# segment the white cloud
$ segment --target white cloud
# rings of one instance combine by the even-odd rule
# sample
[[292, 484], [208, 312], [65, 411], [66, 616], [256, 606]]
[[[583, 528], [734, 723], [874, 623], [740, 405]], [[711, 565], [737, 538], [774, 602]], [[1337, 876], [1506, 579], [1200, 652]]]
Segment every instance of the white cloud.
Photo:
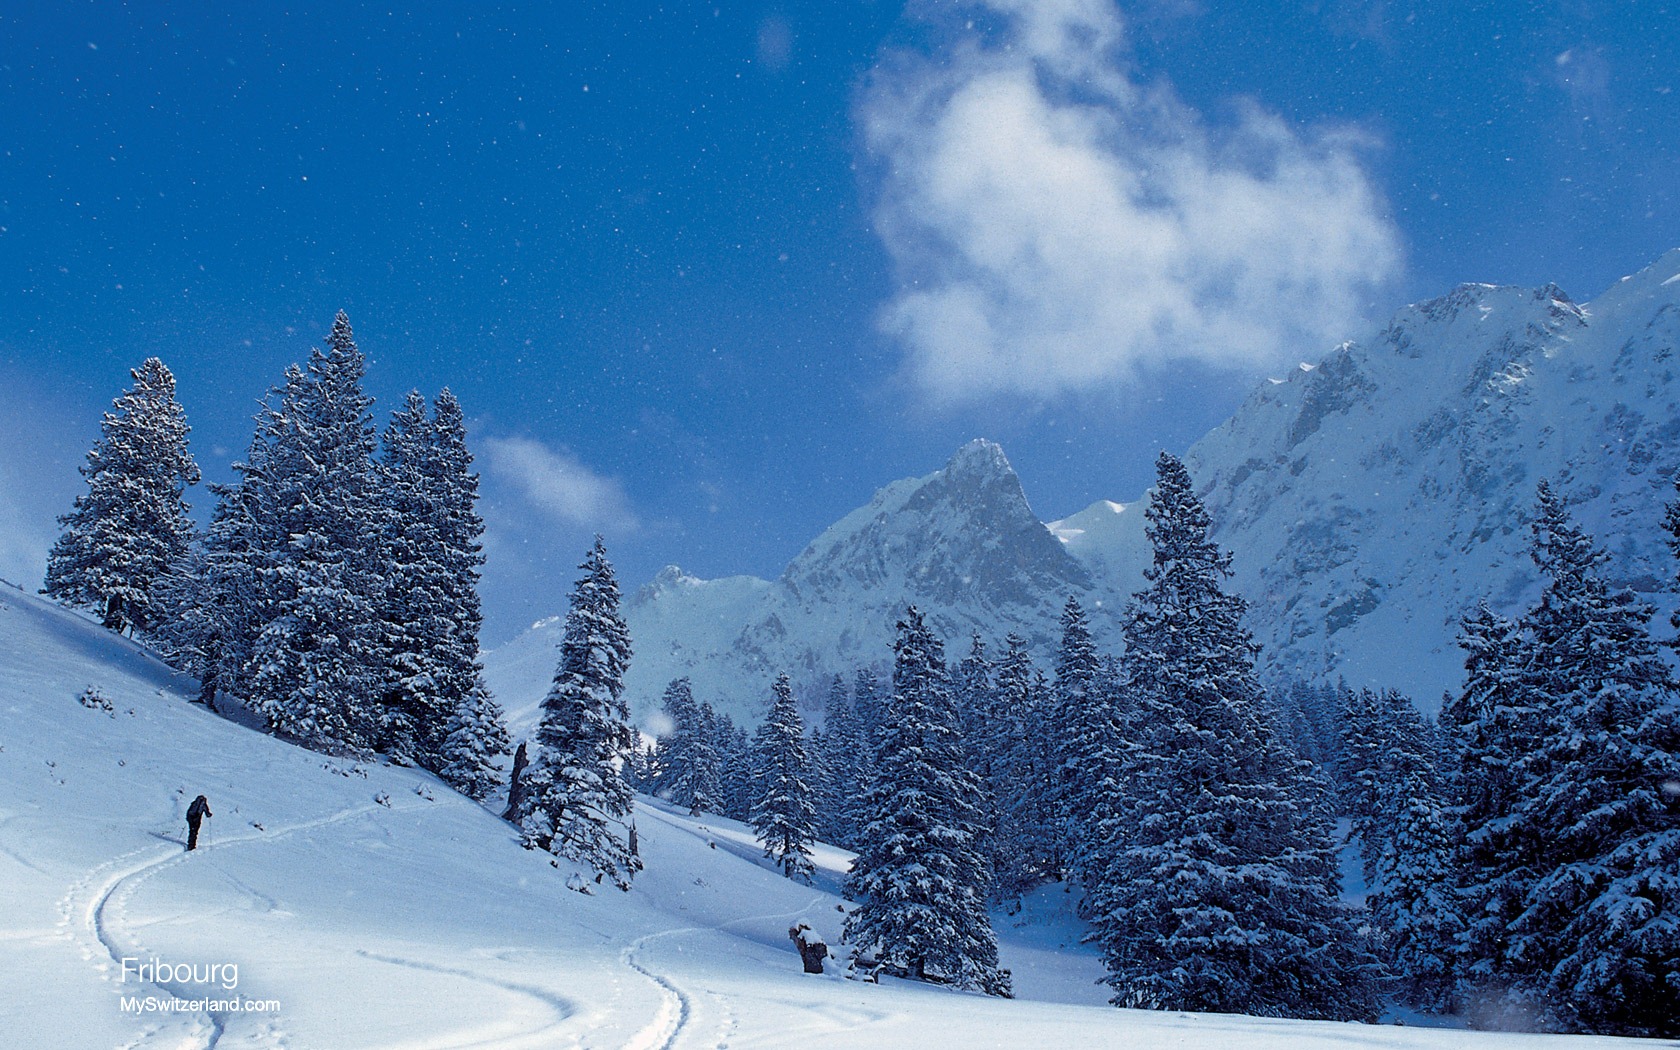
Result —
[[566, 450], [553, 448], [533, 439], [488, 437], [481, 440], [487, 469], [494, 479], [517, 492], [526, 502], [559, 523], [590, 528], [621, 530], [634, 528], [637, 522], [625, 493], [617, 480], [597, 474]]
[[1002, 28], [964, 31], [944, 56], [895, 54], [877, 68], [860, 101], [864, 138], [882, 173], [876, 228], [898, 265], [902, 288], [882, 313], [882, 326], [907, 349], [911, 373], [926, 390], [944, 400], [1011, 392], [1040, 396], [1136, 377], [1139, 371], [1185, 359], [1252, 369], [1312, 357], [1363, 325], [1373, 290], [1399, 275], [1400, 240], [1357, 156], [1367, 144], [1348, 130], [1296, 130], [1251, 102], [1235, 102], [1230, 127], [1214, 129], [1167, 88], [1133, 81], [1121, 60], [1124, 26], [1110, 0], [989, 0], [968, 7]]

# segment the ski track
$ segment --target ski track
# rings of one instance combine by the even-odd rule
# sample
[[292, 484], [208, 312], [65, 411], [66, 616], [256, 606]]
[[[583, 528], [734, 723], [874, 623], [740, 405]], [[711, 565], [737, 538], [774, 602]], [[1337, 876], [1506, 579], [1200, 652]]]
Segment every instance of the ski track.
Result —
[[498, 979], [468, 970], [357, 949], [356, 954], [373, 961], [416, 970], [459, 977], [533, 999], [553, 1011], [554, 1018], [548, 1023], [520, 1035], [493, 1037], [469, 1043], [450, 1043], [451, 1050], [468, 1050], [476, 1047], [493, 1048], [497, 1047], [554, 1046], [553, 1042], [542, 1038], [560, 1027], [562, 1022], [576, 1014], [577, 1004], [559, 995], [537, 987]]
[[625, 1045], [625, 1050], [672, 1050], [689, 1021], [692, 1011], [692, 999], [669, 978], [649, 968], [638, 961], [637, 955], [649, 942], [656, 938], [697, 931], [698, 928], [681, 928], [651, 933], [635, 940], [621, 952], [621, 960], [629, 967], [656, 985], [661, 991], [662, 1003], [653, 1021], [635, 1034]]
[[[102, 951], [121, 971], [122, 959], [147, 951], [123, 928], [122, 915], [126, 903], [144, 882], [184, 860], [188, 851], [147, 846], [118, 856], [96, 867], [74, 883], [60, 901], [61, 927], [79, 926], [87, 936], [90, 958]], [[392, 808], [377, 803], [341, 811], [323, 818], [286, 825], [269, 832], [237, 836], [217, 843], [214, 849], [255, 842], [270, 842], [304, 831], [324, 827], [378, 811], [403, 812], [425, 808], [419, 804]], [[225, 1032], [226, 1020], [219, 1011], [203, 1011], [185, 1035], [201, 1041], [206, 1050], [214, 1050]], [[188, 999], [201, 997], [198, 991], [177, 987], [171, 982], [152, 982], [153, 986], [170, 996]], [[148, 1043], [169, 1027], [166, 1023], [149, 1029], [132, 1046]], [[134, 946], [132, 952], [124, 949], [117, 939], [120, 933]], [[283, 1037], [271, 1029], [272, 1043], [282, 1045]], [[128, 860], [144, 857], [137, 863], [123, 865]], [[205, 850], [212, 848], [207, 840]]]
[[[694, 1017], [694, 1000], [667, 974], [656, 971], [640, 960], [641, 953], [655, 939], [697, 933], [728, 933], [732, 927], [774, 919], [793, 919], [801, 917], [824, 905], [825, 895], [818, 893], [804, 906], [794, 910], [746, 916], [723, 923], [716, 927], [685, 927], [655, 932], [636, 939], [622, 951], [621, 958], [624, 963], [660, 988], [663, 1000], [660, 1010], [653, 1021], [638, 1032], [626, 1045], [626, 1050], [674, 1050]], [[738, 1020], [726, 997], [716, 992], [708, 992], [709, 997], [719, 1004], [723, 1018], [712, 1046], [718, 1050], [726, 1047], [738, 1024]], [[642, 809], [668, 825], [692, 834], [692, 827], [679, 822], [656, 808], [648, 807]]]

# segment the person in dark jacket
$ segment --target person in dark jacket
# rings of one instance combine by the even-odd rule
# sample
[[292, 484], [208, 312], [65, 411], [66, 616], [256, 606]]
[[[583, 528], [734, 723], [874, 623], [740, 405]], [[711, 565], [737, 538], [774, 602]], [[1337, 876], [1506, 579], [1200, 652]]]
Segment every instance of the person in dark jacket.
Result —
[[201, 823], [204, 818], [213, 816], [209, 808], [206, 796], [201, 794], [194, 799], [187, 810], [187, 820], [189, 828], [189, 833], [186, 848], [189, 851], [195, 850]]

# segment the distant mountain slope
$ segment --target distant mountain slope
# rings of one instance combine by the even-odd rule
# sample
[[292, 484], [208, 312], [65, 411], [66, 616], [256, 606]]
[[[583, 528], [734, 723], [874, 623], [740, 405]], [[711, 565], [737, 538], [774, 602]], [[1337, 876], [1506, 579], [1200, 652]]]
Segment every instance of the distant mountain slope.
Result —
[[[1227, 422], [1197, 442], [1185, 457], [1234, 566], [1268, 670], [1403, 688], [1427, 708], [1460, 682], [1457, 620], [1482, 597], [1507, 613], [1521, 608], [1535, 593], [1526, 522], [1538, 480], [1553, 477], [1586, 526], [1612, 551], [1609, 576], [1666, 603], [1675, 570], [1658, 528], [1680, 460], [1680, 249], [1582, 306], [1554, 286], [1535, 289], [1471, 285], [1400, 311], [1384, 329], [1259, 388]], [[862, 664], [885, 666], [893, 621], [910, 600], [922, 604], [957, 656], [973, 630], [994, 642], [1013, 629], [1029, 638], [1046, 661], [1053, 647], [1059, 610], [1070, 594], [1092, 609], [1098, 636], [1116, 645], [1119, 616], [1151, 557], [1144, 534], [1144, 495], [1121, 504], [1105, 500], [1047, 527], [1035, 518], [1001, 448], [976, 440], [933, 475], [893, 483], [817, 538], [777, 579], [700, 581], [669, 568], [626, 603], [636, 649], [629, 686], [637, 711], [647, 712], [670, 677], [688, 674], [700, 696], [750, 721], [765, 707], [771, 677], [786, 669], [813, 695], [826, 675]], [[557, 628], [550, 625], [487, 655], [493, 683], [512, 709], [546, 689]], [[512, 674], [522, 660], [542, 673]]]
[[[1033, 513], [1001, 447], [978, 439], [960, 449], [942, 469], [924, 477], [896, 481], [818, 536], [774, 582], [742, 577], [703, 582], [671, 566], [626, 600], [625, 609], [635, 649], [626, 689], [633, 708], [641, 716], [653, 710], [667, 682], [684, 674], [693, 680], [696, 696], [751, 723], [768, 704], [770, 685], [777, 673], [789, 672], [805, 697], [819, 695], [828, 676], [866, 665], [889, 668], [894, 625], [911, 602], [919, 605], [955, 649], [976, 629], [991, 639], [1016, 630], [1041, 649], [1053, 643], [1062, 606], [1071, 594], [1083, 598], [1112, 635], [1113, 619], [1104, 609], [1109, 593]], [[540, 695], [553, 668], [558, 621], [544, 623], [486, 656], [492, 688], [508, 703], [515, 727], [534, 724], [537, 712], [525, 698]]]
[[1459, 618], [1481, 598], [1510, 613], [1537, 594], [1526, 526], [1539, 480], [1556, 479], [1585, 526], [1612, 550], [1607, 572], [1616, 581], [1648, 591], [1670, 591], [1675, 568], [1658, 529], [1680, 459], [1680, 386], [1675, 380], [1680, 333], [1680, 250], [1582, 307], [1552, 285], [1536, 290], [1470, 284], [1402, 311], [1372, 341], [1339, 347], [1317, 367], [1260, 389], [1229, 421], [1196, 444], [1187, 457], [1224, 545], [1236, 552], [1236, 569], [1269, 663], [1405, 689], [1426, 706], [1460, 683], [1462, 657], [1455, 643]]

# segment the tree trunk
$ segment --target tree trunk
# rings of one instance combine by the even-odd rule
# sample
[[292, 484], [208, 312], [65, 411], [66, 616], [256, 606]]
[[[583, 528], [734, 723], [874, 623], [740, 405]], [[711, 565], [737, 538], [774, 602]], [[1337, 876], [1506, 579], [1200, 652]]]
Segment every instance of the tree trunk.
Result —
[[525, 787], [523, 783], [523, 774], [528, 764], [526, 742], [521, 741], [516, 749], [511, 770], [508, 805], [502, 817], [507, 820], [517, 820], [525, 798]]

